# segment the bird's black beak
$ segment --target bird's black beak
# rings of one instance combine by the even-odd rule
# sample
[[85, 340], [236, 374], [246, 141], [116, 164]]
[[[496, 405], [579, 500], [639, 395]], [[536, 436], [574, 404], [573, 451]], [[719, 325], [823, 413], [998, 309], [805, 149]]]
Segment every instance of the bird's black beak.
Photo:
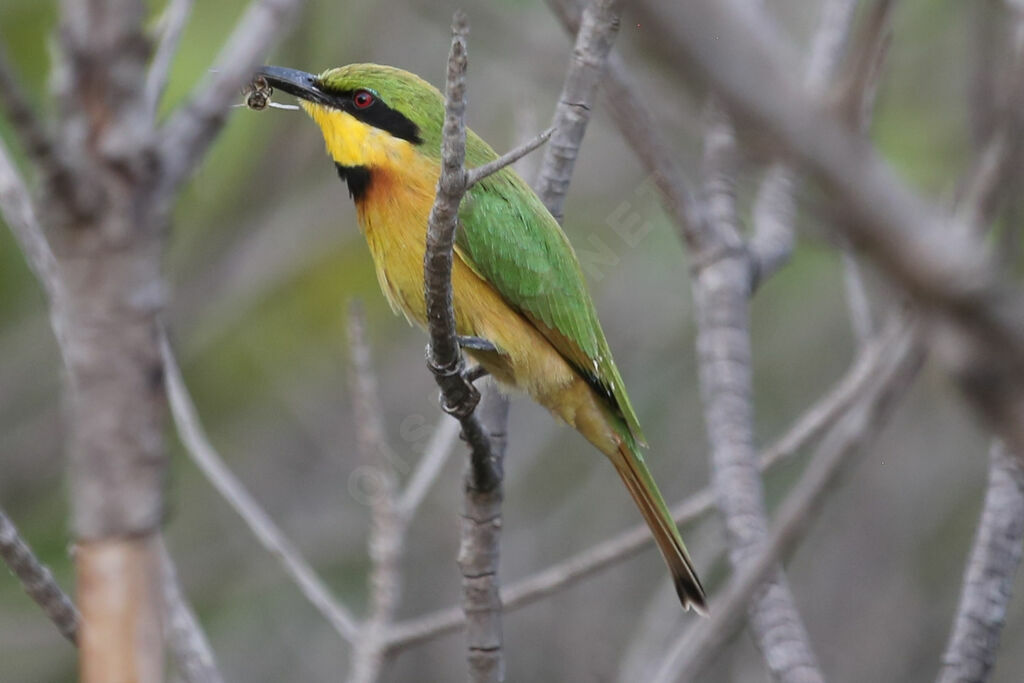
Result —
[[283, 67], [271, 66], [264, 66], [257, 71], [257, 77], [262, 76], [272, 88], [292, 95], [303, 100], [324, 104], [330, 104], [332, 99], [329, 95], [319, 88], [315, 75], [298, 70]]

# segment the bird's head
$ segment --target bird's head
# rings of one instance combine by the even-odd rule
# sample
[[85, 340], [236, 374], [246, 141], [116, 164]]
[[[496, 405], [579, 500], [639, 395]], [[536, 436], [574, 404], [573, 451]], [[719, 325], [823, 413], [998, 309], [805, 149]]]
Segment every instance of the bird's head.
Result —
[[443, 98], [436, 88], [414, 74], [396, 68], [373, 64], [353, 64], [328, 70], [316, 75], [292, 69], [273, 66], [263, 67], [259, 72], [271, 87], [297, 97], [304, 110], [313, 118], [323, 133], [328, 153], [340, 167], [374, 169], [408, 162], [413, 157], [438, 159], [444, 112]]

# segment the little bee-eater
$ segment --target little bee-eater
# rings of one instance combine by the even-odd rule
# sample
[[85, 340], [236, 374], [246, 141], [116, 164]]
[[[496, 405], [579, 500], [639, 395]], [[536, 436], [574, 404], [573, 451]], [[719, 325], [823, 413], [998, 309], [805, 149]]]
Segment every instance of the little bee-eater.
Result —
[[[462, 202], [451, 278], [457, 334], [490, 342], [464, 351], [501, 383], [523, 391], [576, 429], [612, 461], [646, 521], [670, 569], [683, 607], [705, 610], [705, 594], [674, 521], [641, 455], [644, 438], [587, 290], [576, 256], [561, 228], [529, 186], [509, 167], [473, 185]], [[259, 73], [271, 87], [295, 96], [322, 131], [328, 153], [356, 205], [358, 220], [373, 258], [380, 287], [393, 308], [423, 328], [426, 324], [423, 274], [426, 228], [439, 174], [444, 102], [441, 92], [417, 76], [395, 68], [371, 64], [355, 64], [312, 74], [280, 67], [264, 67]], [[467, 131], [466, 165], [473, 168], [497, 158], [495, 151], [471, 131]]]

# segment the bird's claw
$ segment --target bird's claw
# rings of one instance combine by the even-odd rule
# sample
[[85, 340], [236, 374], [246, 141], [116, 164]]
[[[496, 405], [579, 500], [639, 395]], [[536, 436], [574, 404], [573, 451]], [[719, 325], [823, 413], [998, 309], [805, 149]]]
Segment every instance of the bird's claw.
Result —
[[495, 352], [498, 350], [495, 344], [483, 338], [474, 336], [457, 336], [457, 343], [461, 348], [478, 351]]

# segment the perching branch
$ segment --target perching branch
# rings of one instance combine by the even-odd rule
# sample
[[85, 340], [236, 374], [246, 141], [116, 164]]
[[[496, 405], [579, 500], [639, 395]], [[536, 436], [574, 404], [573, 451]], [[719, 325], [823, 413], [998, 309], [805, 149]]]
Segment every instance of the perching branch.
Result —
[[1019, 458], [1007, 453], [1001, 443], [995, 442], [990, 449], [988, 484], [978, 529], [968, 563], [957, 614], [937, 680], [941, 683], [982, 683], [988, 679], [994, 666], [1016, 573], [1020, 564], [1024, 537], [1024, 469]]
[[920, 368], [924, 357], [912, 326], [901, 325], [896, 338], [891, 341], [885, 367], [873, 383], [872, 389], [831, 429], [799, 480], [780, 507], [776, 521], [765, 543], [753, 557], [741, 566], [717, 599], [712, 600], [709, 619], [696, 623], [676, 642], [654, 679], [657, 683], [698, 680], [702, 671], [743, 622], [743, 617], [752, 599], [780, 562], [794, 549], [842, 472], [848, 468], [851, 457], [858, 452], [878, 433]]
[[429, 217], [424, 263], [425, 298], [430, 342], [427, 351], [427, 362], [442, 392], [443, 409], [460, 420], [464, 438], [472, 449], [471, 463], [475, 484], [484, 491], [497, 487], [501, 479], [500, 466], [494, 462], [485, 434], [473, 413], [480, 398], [479, 393], [464, 376], [465, 364], [456, 336], [451, 279], [454, 243], [460, 202], [468, 188], [468, 176], [464, 167], [465, 153], [465, 76], [467, 64], [466, 41], [468, 26], [464, 13], [458, 11], [453, 20], [453, 38], [449, 59], [446, 86], [446, 111], [443, 133], [441, 173], [438, 182], [436, 198]]
[[[845, 374], [821, 397], [804, 412], [773, 444], [762, 451], [759, 457], [759, 466], [763, 471], [789, 459], [816, 440], [868, 392], [873, 390], [875, 379], [886, 363], [892, 342], [902, 321], [894, 320], [869, 342], [865, 344]], [[653, 540], [646, 525], [641, 523], [571, 557], [505, 587], [501, 593], [503, 609], [509, 611], [538, 601], [634, 556], [651, 545]], [[440, 610], [396, 624], [388, 634], [388, 650], [395, 651], [408, 648], [461, 629], [464, 623], [464, 615], [458, 607]], [[673, 518], [679, 526], [691, 523], [713, 510], [715, 502], [712, 489], [707, 486], [672, 507]]]
[[175, 424], [185, 450], [214, 487], [240, 516], [265, 549], [277, 558], [304, 596], [324, 617], [346, 642], [355, 642], [358, 634], [358, 624], [346, 608], [336, 601], [325, 584], [231, 472], [212, 446], [203, 430], [166, 336], [161, 333], [160, 340], [167, 394]]
[[12, 573], [17, 577], [25, 591], [40, 607], [66, 639], [73, 644], [77, 644], [80, 616], [72, 601], [59, 586], [48, 568], [42, 564], [22, 538], [14, 524], [3, 511], [0, 511], [0, 557]]
[[554, 134], [545, 152], [536, 184], [537, 194], [560, 224], [563, 219], [563, 207], [577, 156], [596, 98], [597, 88], [605, 72], [607, 59], [619, 28], [622, 0], [591, 0], [584, 11], [574, 47], [572, 61], [568, 69], [553, 120]]
[[429, 216], [424, 263], [425, 301], [430, 340], [427, 350], [427, 362], [441, 390], [443, 409], [461, 422], [463, 437], [472, 449], [466, 476], [458, 562], [462, 575], [463, 607], [467, 620], [467, 656], [470, 680], [476, 682], [504, 680], [504, 663], [502, 651], [501, 608], [497, 578], [502, 491], [502, 452], [494, 448], [475, 411], [481, 395], [465, 376], [465, 363], [458, 343], [454, 312], [451, 276], [459, 206], [468, 186], [468, 175], [464, 166], [466, 142], [465, 107], [468, 19], [462, 10], [455, 12], [452, 23], [453, 36], [449, 55], [445, 92], [446, 103], [442, 145], [442, 164], [434, 203]]

